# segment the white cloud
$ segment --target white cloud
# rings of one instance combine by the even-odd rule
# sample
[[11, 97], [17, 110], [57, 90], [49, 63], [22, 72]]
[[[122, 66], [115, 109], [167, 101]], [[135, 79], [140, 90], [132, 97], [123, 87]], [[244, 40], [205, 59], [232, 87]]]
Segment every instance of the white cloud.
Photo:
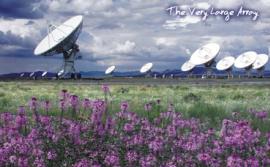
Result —
[[172, 19], [174, 20], [166, 20], [165, 24], [163, 24], [163, 27], [166, 29], [175, 29], [181, 27], [183, 28], [190, 24], [195, 24], [201, 21], [201, 18], [200, 17], [192, 16], [185, 16], [187, 17]]
[[130, 14], [128, 10], [124, 8], [120, 8], [122, 7], [116, 9], [114, 10], [106, 11], [103, 13], [105, 17], [110, 17], [108, 18], [115, 17], [124, 17], [129, 15]]
[[197, 8], [206, 10], [212, 5], [207, 2], [198, 2], [200, 3], [196, 3], [195, 5]]
[[37, 25], [32, 25], [26, 26], [29, 20], [25, 19], [19, 19], [9, 20], [5, 20], [0, 18], [0, 31], [7, 33], [9, 31], [13, 34], [15, 34], [23, 38], [25, 37], [32, 36], [32, 37], [34, 36], [39, 37], [40, 31], [39, 33], [41, 27], [40, 27]]
[[112, 0], [87, 0], [89, 1], [81, 0], [55, 0], [47, 2], [49, 3], [49, 8], [51, 11], [60, 12], [68, 12], [83, 13], [91, 11], [95, 11], [104, 10], [108, 8], [113, 4]]
[[210, 0], [210, 3], [215, 4], [216, 7], [221, 8], [235, 8], [243, 4], [244, 4], [244, 0]]
[[[116, 46], [115, 52], [118, 53], [129, 53], [134, 50], [135, 46], [136, 46], [135, 42], [132, 42], [128, 40], [129, 41], [125, 41], [125, 43], [121, 44], [118, 43]], [[114, 52], [113, 50], [112, 52]]]
[[83, 46], [85, 49], [89, 49], [90, 52], [94, 54], [95, 57], [102, 58], [111, 57], [115, 57], [115, 58], [120, 56], [121, 58], [121, 55], [130, 53], [135, 50], [136, 44], [136, 43], [129, 40], [124, 41], [126, 42], [114, 41], [114, 42], [106, 40], [106, 38], [103, 38], [99, 36], [93, 35], [94, 39], [93, 40], [90, 44], [90, 47], [88, 43], [88, 45], [83, 44]]
[[167, 47], [172, 46], [176, 45], [177, 39], [175, 38], [161, 37], [157, 38], [154, 38], [155, 42], [156, 45], [159, 46], [169, 46]]

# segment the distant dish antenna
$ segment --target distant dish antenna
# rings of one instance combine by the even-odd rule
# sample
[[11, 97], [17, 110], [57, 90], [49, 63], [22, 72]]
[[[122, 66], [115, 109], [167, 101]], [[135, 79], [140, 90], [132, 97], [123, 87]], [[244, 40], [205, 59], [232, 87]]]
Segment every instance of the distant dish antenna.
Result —
[[63, 71], [59, 77], [63, 77], [69, 73], [73, 74], [77, 71], [75, 71], [74, 63], [77, 58], [77, 54], [79, 51], [79, 47], [76, 43], [77, 40], [82, 28], [83, 22], [83, 17], [82, 15], [78, 15], [73, 17], [66, 21], [64, 23], [57, 27], [58, 26], [49, 25], [48, 30], [48, 34], [37, 46], [34, 51], [34, 54], [40, 56], [51, 56], [53, 55], [62, 53], [64, 58]]
[[265, 54], [258, 54], [256, 59], [252, 66], [252, 69], [257, 70], [258, 73], [258, 77], [263, 77], [263, 73], [264, 73], [265, 66], [268, 62], [269, 58], [269, 56]]
[[153, 63], [147, 63], [145, 64], [141, 67], [140, 72], [142, 74], [149, 75], [153, 66]]
[[206, 75], [209, 76], [212, 74], [212, 70], [213, 66], [215, 63], [215, 59], [218, 54], [220, 50], [220, 48], [219, 44], [214, 43], [210, 43], [203, 46], [198, 49], [191, 55], [190, 62], [195, 65], [204, 65], [206, 68]]
[[252, 67], [252, 64], [256, 61], [257, 55], [257, 53], [253, 51], [250, 51], [246, 52], [238, 56], [235, 61], [234, 66], [237, 68], [241, 69], [245, 69], [246, 71], [247, 76], [250, 77], [250, 71]]
[[111, 66], [107, 68], [105, 72], [106, 75], [110, 75], [115, 71], [116, 67], [117, 66]]
[[33, 73], [30, 73], [29, 77], [31, 78], [32, 77], [35, 75], [35, 72], [31, 72]]
[[65, 72], [63, 68], [62, 70], [60, 70], [57, 74], [58, 77], [63, 76], [64, 72]]
[[46, 71], [45, 71], [42, 73], [42, 77], [45, 77], [46, 76], [48, 72]]
[[232, 73], [232, 69], [235, 59], [235, 58], [231, 56], [226, 56], [228, 57], [225, 57], [218, 62], [216, 66], [217, 70], [222, 71], [226, 71], [227, 73], [228, 78], [230, 78], [230, 76], [233, 77]]
[[188, 76], [191, 76], [192, 74], [192, 72], [195, 67], [196, 66], [189, 61], [186, 61], [181, 67], [181, 71], [186, 72], [188, 72]]

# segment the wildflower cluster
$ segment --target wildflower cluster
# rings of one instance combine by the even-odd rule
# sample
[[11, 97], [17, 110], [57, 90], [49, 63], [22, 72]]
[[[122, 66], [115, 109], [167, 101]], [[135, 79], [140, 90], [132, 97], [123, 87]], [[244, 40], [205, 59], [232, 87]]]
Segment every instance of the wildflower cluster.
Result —
[[[29, 103], [31, 111], [34, 113], [35, 119], [26, 116], [27, 109], [23, 106], [19, 107], [17, 114], [12, 114], [8, 112], [1, 113], [0, 118], [0, 166], [14, 166], [23, 167], [36, 166], [40, 167], [53, 166], [71, 166], [76, 167], [131, 166], [154, 167], [159, 166], [166, 167], [189, 166], [236, 167], [244, 166], [249, 167], [270, 166], [270, 134], [265, 134], [253, 128], [248, 121], [239, 119], [232, 120], [226, 119], [222, 121], [221, 128], [216, 128], [208, 127], [206, 123], [193, 118], [184, 118], [181, 113], [175, 111], [172, 104], [170, 104], [167, 111], [161, 112], [158, 116], [151, 120], [147, 117], [140, 117], [136, 113], [132, 112], [127, 101], [123, 101], [120, 105], [118, 114], [110, 115], [106, 114], [107, 105], [106, 100], [94, 100], [86, 99], [80, 100], [78, 96], [69, 94], [66, 90], [62, 90], [59, 102], [59, 108], [61, 113], [61, 119], [51, 116], [39, 114], [39, 100], [33, 97]], [[81, 110], [88, 113], [88, 117], [83, 120], [73, 119], [68, 119], [62, 116], [68, 109], [76, 114]], [[265, 120], [269, 117], [263, 112], [252, 112], [255, 116]], [[146, 112], [154, 112], [152, 109], [152, 103], [146, 103], [145, 108]], [[44, 104], [47, 113], [49, 112], [52, 103], [48, 101]], [[37, 120], [39, 126], [35, 126], [37, 122]]]

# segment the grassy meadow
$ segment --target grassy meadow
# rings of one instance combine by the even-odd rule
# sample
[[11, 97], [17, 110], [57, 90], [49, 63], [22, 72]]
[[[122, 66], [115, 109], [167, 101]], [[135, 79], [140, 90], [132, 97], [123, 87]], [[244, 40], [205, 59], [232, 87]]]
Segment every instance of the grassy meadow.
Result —
[[270, 87], [266, 85], [236, 85], [230, 84], [194, 85], [183, 83], [172, 85], [158, 85], [152, 84], [124, 85], [116, 84], [112, 85], [88, 83], [81, 81], [76, 82], [64, 81], [25, 81], [0, 82], [0, 150], [0, 166], [64, 166], [83, 167], [140, 166], [144, 167], [161, 166], [165, 167], [188, 166], [234, 167], [245, 166], [270, 166], [270, 126], [269, 111]]
[[[207, 86], [181, 84], [177, 85], [110, 85], [110, 89], [111, 95], [107, 98], [110, 102], [109, 110], [110, 114], [119, 112], [120, 104], [123, 100], [129, 103], [131, 110], [139, 115], [144, 116], [147, 114], [144, 109], [144, 104], [151, 102], [155, 103], [159, 98], [161, 102], [158, 110], [154, 105], [150, 116], [155, 117], [160, 113], [158, 112], [166, 111], [169, 104], [173, 104], [176, 112], [181, 112], [184, 116], [189, 118], [192, 117], [209, 120], [214, 125], [220, 125], [220, 121], [225, 118], [232, 118], [232, 113], [236, 112], [249, 119], [247, 112], [251, 109], [258, 111], [269, 111], [270, 107], [269, 98], [270, 100], [270, 87], [264, 86], [251, 86], [245, 85], [241, 86], [233, 85], [218, 85]], [[61, 90], [66, 89], [72, 94], [78, 95], [81, 100], [85, 98], [94, 99], [104, 99], [104, 95], [100, 85], [82, 84], [77, 83], [53, 82], [48, 82], [39, 81], [35, 82], [0, 82], [0, 108], [1, 112], [9, 111], [10, 112], [16, 112], [18, 106], [24, 105], [27, 106], [30, 99], [34, 96], [40, 101], [48, 100], [52, 102], [52, 108], [50, 112], [51, 115], [59, 115], [58, 104], [59, 99], [58, 95]]]

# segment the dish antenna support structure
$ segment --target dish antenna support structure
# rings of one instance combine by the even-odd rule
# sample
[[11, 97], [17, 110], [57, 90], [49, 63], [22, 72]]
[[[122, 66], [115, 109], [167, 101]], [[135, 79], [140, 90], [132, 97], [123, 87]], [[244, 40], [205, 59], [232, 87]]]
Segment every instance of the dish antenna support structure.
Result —
[[[60, 78], [64, 77], [68, 74], [74, 74], [76, 73], [75, 66], [74, 68], [75, 60], [79, 58], [80, 57], [76, 55], [79, 51], [79, 47], [76, 43], [78, 37], [81, 32], [83, 24], [83, 17], [82, 15], [78, 15], [71, 18], [66, 21], [59, 26], [57, 26], [49, 25], [48, 29], [48, 33], [46, 37], [38, 44], [34, 51], [34, 54], [38, 56], [52, 56], [56, 54], [63, 54], [63, 59], [64, 61], [62, 69], [58, 72]], [[75, 74], [75, 79], [77, 77]]]

